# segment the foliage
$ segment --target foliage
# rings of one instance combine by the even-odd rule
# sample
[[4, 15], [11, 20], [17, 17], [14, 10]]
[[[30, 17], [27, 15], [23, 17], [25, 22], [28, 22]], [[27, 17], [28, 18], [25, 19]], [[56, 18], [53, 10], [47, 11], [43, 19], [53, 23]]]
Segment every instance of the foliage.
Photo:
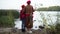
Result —
[[1, 16], [0, 19], [0, 27], [13, 27], [14, 25], [14, 21], [12, 17], [9, 18], [9, 16]]
[[57, 22], [56, 29], [56, 34], [60, 34], [60, 24], [58, 23]]
[[11, 12], [13, 17], [15, 18], [19, 18], [19, 12], [16, 10], [0, 10], [0, 16], [6, 16], [10, 13], [7, 12]]
[[15, 11], [12, 12], [14, 18], [16, 19], [19, 18], [19, 12]]
[[50, 26], [51, 28], [50, 29], [52, 34], [56, 34], [56, 31], [55, 26], [51, 25]]
[[47, 11], [48, 8], [38, 8], [37, 11]]
[[38, 8], [37, 11], [60, 11], [60, 6], [49, 6], [51, 7], [46, 8], [48, 7], [44, 8]]
[[[50, 33], [53, 34], [60, 34], [60, 24], [58, 22], [55, 26], [51, 25], [50, 26]], [[48, 31], [49, 31], [49, 30], [48, 29]]]
[[19, 12], [18, 12], [15, 10], [0, 10], [0, 27], [12, 27], [16, 24], [14, 24], [14, 19], [19, 17]]

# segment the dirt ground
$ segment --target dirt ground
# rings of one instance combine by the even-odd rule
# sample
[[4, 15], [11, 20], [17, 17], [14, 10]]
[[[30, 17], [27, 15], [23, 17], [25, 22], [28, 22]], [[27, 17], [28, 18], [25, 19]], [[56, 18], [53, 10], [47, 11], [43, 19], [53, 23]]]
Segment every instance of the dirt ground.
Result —
[[[5, 28], [0, 28], [0, 34], [28, 34], [30, 33], [24, 32], [22, 32], [21, 29], [17, 29]], [[47, 34], [45, 30], [44, 32], [44, 29], [40, 30], [39, 29], [37, 30], [32, 30], [32, 33], [31, 34]]]

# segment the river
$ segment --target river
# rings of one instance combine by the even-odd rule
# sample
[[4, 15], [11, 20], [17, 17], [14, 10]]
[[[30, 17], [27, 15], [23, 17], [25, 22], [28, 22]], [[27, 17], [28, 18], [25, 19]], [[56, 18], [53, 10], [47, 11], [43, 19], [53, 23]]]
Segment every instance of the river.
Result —
[[[33, 13], [33, 28], [31, 29], [39, 29], [38, 26], [43, 26], [43, 24], [50, 25], [56, 24], [57, 19], [57, 15], [58, 11], [36, 11], [34, 12]], [[21, 27], [22, 21], [18, 19], [16, 19], [15, 24], [15, 28], [21, 29]], [[43, 18], [47, 19], [46, 20], [46, 22], [45, 24]], [[60, 15], [60, 12], [59, 13]]]

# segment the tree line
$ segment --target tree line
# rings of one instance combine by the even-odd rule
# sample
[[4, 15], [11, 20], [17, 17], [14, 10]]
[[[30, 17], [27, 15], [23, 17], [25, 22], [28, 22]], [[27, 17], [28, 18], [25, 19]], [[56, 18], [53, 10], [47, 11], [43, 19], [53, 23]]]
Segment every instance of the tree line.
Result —
[[39, 8], [38, 7], [37, 11], [60, 11], [60, 6], [49, 6], [51, 7]]

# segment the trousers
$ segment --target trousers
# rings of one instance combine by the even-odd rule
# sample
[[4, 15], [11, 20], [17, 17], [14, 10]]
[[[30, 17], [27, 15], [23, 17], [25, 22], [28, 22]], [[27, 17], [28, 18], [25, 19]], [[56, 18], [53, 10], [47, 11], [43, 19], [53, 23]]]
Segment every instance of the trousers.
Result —
[[22, 32], [25, 32], [25, 25], [26, 19], [24, 19], [26, 18], [22, 19]]

